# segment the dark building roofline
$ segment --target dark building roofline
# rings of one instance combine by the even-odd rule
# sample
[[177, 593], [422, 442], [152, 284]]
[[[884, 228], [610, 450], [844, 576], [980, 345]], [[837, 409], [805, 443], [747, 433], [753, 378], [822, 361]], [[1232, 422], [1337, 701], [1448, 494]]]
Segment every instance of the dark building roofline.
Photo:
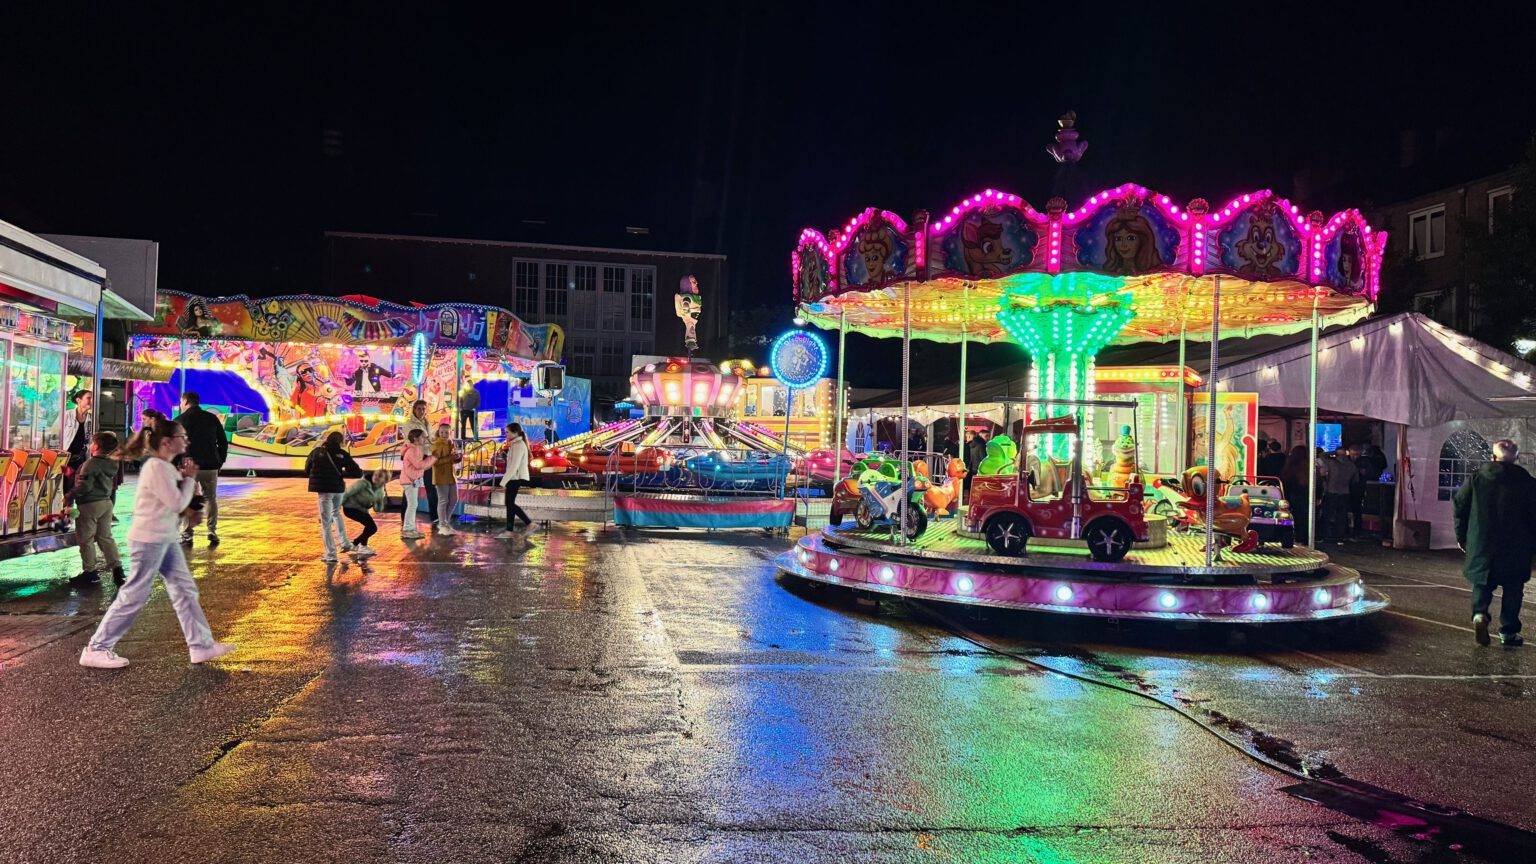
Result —
[[414, 235], [331, 231], [325, 231], [325, 237], [425, 242], [464, 245], [477, 245], [510, 248], [539, 249], [564, 251], [693, 259], [727, 260], [727, 255], [712, 253], [695, 253], [570, 245], [550, 243], [506, 241]]

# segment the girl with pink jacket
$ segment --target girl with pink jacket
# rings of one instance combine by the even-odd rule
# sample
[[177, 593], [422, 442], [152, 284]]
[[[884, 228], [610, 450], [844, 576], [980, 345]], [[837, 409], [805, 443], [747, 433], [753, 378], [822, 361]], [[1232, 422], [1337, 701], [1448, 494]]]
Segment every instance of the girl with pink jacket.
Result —
[[401, 448], [402, 464], [399, 478], [403, 488], [404, 498], [404, 510], [402, 514], [402, 539], [419, 539], [424, 536], [417, 530], [417, 503], [419, 490], [423, 483], [423, 476], [435, 462], [435, 458], [425, 453], [422, 446], [426, 435], [420, 428], [413, 428], [409, 431], [407, 441]]

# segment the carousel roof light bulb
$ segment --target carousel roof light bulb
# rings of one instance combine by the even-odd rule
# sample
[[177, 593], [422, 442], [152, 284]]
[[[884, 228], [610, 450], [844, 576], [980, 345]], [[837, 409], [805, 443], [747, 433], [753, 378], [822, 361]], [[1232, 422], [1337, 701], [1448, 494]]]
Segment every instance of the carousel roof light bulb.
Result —
[[1332, 594], [1328, 589], [1320, 588], [1313, 592], [1314, 603], [1319, 606], [1328, 606], [1332, 600]]
[[1171, 610], [1176, 608], [1179, 604], [1178, 598], [1172, 592], [1164, 591], [1159, 594], [1157, 599], [1159, 606], [1166, 610]]

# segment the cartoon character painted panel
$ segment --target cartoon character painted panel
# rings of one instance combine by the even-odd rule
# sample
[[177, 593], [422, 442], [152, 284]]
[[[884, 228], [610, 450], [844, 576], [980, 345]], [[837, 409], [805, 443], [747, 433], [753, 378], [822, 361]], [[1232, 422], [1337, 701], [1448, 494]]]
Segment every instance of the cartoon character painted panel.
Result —
[[798, 299], [802, 302], [812, 302], [820, 298], [826, 293], [828, 286], [828, 263], [819, 249], [814, 244], [803, 244], [798, 250], [798, 269], [797, 273]]
[[861, 287], [875, 287], [907, 274], [909, 255], [909, 242], [893, 227], [878, 216], [859, 227], [842, 253], [843, 284], [850, 288]]
[[946, 231], [939, 241], [934, 262], [936, 271], [978, 278], [991, 278], [1026, 269], [1033, 260], [1033, 252], [1039, 237], [1018, 210], [1004, 207], [988, 207], [971, 210], [957, 225]]
[[1268, 200], [1241, 213], [1219, 235], [1219, 245], [1222, 265], [1237, 275], [1254, 279], [1276, 279], [1297, 274], [1300, 268], [1303, 243], [1291, 219], [1284, 214], [1273, 200]]
[[[1222, 478], [1255, 477], [1257, 467], [1258, 397], [1256, 393], [1220, 392], [1217, 399], [1216, 442], [1216, 469]], [[1209, 394], [1197, 392], [1192, 398], [1190, 427], [1193, 439], [1190, 466], [1202, 466], [1206, 464], [1207, 445], [1206, 434]]]
[[1080, 224], [1074, 234], [1078, 262], [1081, 266], [1112, 275], [1140, 275], [1172, 266], [1178, 259], [1180, 231], [1166, 216], [1150, 203], [1136, 198], [1116, 199], [1097, 210]]
[[1358, 225], [1352, 222], [1335, 234], [1324, 248], [1324, 259], [1326, 266], [1326, 280], [1338, 290], [1346, 293], [1355, 294], [1363, 293], [1367, 286], [1367, 254], [1368, 244]]

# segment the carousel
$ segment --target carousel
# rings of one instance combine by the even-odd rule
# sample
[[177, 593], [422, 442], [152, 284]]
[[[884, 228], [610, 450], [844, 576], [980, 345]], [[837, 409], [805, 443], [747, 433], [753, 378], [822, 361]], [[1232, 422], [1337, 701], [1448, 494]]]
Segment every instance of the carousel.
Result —
[[[1039, 210], [1017, 194], [988, 188], [935, 215], [920, 210], [909, 219], [879, 208], [867, 208], [833, 231], [803, 230], [790, 259], [797, 320], [839, 334], [838, 387], [847, 332], [902, 339], [900, 429], [908, 423], [911, 339], [958, 343], [961, 369], [959, 417], [968, 418], [964, 381], [970, 342], [1016, 343], [1030, 360], [1023, 398], [1009, 401], [1010, 422], [990, 442], [967, 496], [959, 483], [945, 518], [934, 518], [926, 486], [935, 472], [907, 449], [859, 458], [846, 475], [837, 464], [832, 523], [778, 558], [779, 570], [802, 579], [911, 598], [1093, 616], [1258, 623], [1354, 617], [1384, 609], [1388, 599], [1301, 538], [1281, 546], [1262, 542], [1258, 524], [1291, 519], [1279, 487], [1259, 488], [1243, 457], [1253, 441], [1226, 442], [1223, 421], [1245, 395], [1222, 392], [1219, 339], [1303, 332], [1359, 321], [1373, 309], [1386, 237], [1353, 209], [1325, 216], [1266, 190], [1244, 192], [1216, 206], [1127, 183], [1092, 194], [1074, 206], [1058, 196]], [[1098, 388], [1117, 374], [1096, 364], [1103, 348], [1153, 341], [1179, 343], [1179, 364], [1168, 378], [1177, 391], [1175, 476], [1157, 479], [1160, 494], [1178, 488], [1171, 510], [1153, 512], [1153, 479], [1137, 421], [1095, 431], [1109, 410], [1135, 410], [1137, 403]], [[1083, 150], [1068, 116], [1051, 151], [1063, 163], [1074, 163]], [[1183, 370], [1192, 342], [1210, 350], [1204, 380]], [[1113, 454], [1099, 461], [1092, 451], [1097, 440], [1114, 440]], [[1314, 356], [1310, 424], [1317, 425]], [[1294, 502], [1312, 518], [1314, 503]]]

